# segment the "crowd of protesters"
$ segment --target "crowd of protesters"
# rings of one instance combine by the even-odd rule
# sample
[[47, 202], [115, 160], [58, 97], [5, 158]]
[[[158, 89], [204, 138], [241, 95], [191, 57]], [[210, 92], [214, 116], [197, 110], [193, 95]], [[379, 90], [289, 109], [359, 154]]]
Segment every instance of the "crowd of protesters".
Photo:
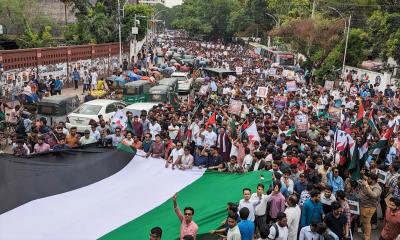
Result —
[[[347, 73], [335, 88], [328, 90], [318, 84], [309, 74], [297, 73], [289, 77], [280, 69], [271, 74], [269, 62], [243, 44], [202, 43], [198, 41], [176, 40], [160, 47], [164, 52], [174, 45], [180, 47], [185, 53], [209, 60], [208, 66], [231, 69], [242, 68], [242, 72], [234, 76], [225, 77], [205, 76], [197, 69], [191, 69], [193, 77], [206, 77], [207, 94], [197, 93], [181, 100], [179, 107], [175, 108], [167, 103], [161, 103], [148, 112], [135, 116], [130, 112], [126, 112], [127, 122], [123, 127], [115, 127], [100, 116], [98, 121], [91, 121], [91, 128], [84, 131], [81, 137], [76, 128], [66, 129], [64, 122], [49, 127], [45, 118], [32, 121], [19, 112], [19, 106], [14, 106], [11, 115], [16, 119], [24, 119], [23, 129], [16, 131], [23, 137], [14, 137], [13, 154], [17, 156], [78, 147], [79, 145], [96, 144], [103, 146], [117, 146], [121, 143], [144, 151], [147, 156], [165, 159], [165, 167], [180, 171], [197, 167], [222, 172], [241, 173], [266, 170], [272, 172], [273, 182], [268, 189], [260, 183], [256, 189], [243, 188], [243, 198], [238, 204], [228, 203], [228, 213], [224, 226], [210, 233], [225, 236], [228, 240], [247, 239], [349, 239], [357, 232], [361, 233], [365, 240], [371, 239], [371, 229], [376, 229], [379, 220], [377, 208], [381, 209], [384, 224], [379, 237], [384, 240], [396, 239], [400, 233], [400, 180], [399, 176], [400, 134], [400, 91], [389, 86], [383, 91], [379, 91], [377, 86], [362, 81]], [[186, 207], [182, 215], [173, 196], [174, 207], [181, 224], [180, 239], [195, 238], [199, 227], [193, 222], [194, 208]], [[138, 63], [151, 62], [155, 53], [151, 51], [140, 56]], [[300, 114], [307, 120], [305, 129], [297, 125], [296, 118]], [[257, 96], [258, 87], [268, 87], [268, 92], [264, 97]], [[341, 149], [338, 135], [339, 131], [346, 135], [347, 140]], [[340, 108], [339, 118], [334, 118], [329, 111], [331, 107]], [[241, 106], [237, 112], [231, 111], [232, 101], [240, 102]], [[150, 234], [161, 238], [162, 229], [154, 228]], [[288, 89], [287, 81], [296, 81], [296, 90]], [[247, 131], [254, 123], [256, 127], [256, 138]], [[277, 97], [285, 100], [283, 107], [276, 104]], [[356, 158], [365, 145], [364, 158]], [[165, 57], [165, 64], [172, 66], [171, 58]], [[382, 138], [388, 137], [382, 146]], [[354, 139], [354, 143], [349, 143], [349, 138]]]

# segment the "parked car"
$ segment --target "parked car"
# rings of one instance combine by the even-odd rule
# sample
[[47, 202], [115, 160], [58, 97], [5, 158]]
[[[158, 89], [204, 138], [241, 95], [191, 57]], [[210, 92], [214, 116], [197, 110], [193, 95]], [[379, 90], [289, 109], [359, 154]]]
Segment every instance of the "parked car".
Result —
[[66, 125], [69, 130], [72, 127], [77, 127], [77, 132], [83, 132], [87, 129], [91, 130], [90, 129], [89, 121], [93, 119], [93, 120], [98, 121], [98, 115], [102, 115], [105, 120], [108, 121], [112, 118], [117, 109], [126, 107], [125, 103], [119, 101], [106, 99], [96, 99], [98, 100], [93, 100], [85, 103], [80, 106], [67, 116]]
[[192, 86], [192, 81], [193, 81], [190, 77], [188, 72], [174, 72], [171, 76], [171, 78], [176, 78], [178, 81], [178, 93], [190, 93]]
[[128, 111], [130, 111], [133, 115], [134, 116], [139, 116], [139, 118], [142, 114], [146, 114], [147, 116], [148, 112], [154, 107], [159, 105], [158, 104], [153, 102], [139, 102], [126, 106], [123, 110], [124, 114], [125, 113]]

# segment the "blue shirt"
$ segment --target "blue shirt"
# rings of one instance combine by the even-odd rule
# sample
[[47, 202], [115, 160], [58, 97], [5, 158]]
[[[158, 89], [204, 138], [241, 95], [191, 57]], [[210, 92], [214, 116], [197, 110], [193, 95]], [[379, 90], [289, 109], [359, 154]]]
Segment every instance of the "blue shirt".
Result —
[[73, 71], [72, 76], [73, 80], [75, 81], [79, 81], [80, 79], [80, 75], [78, 71]]
[[251, 240], [253, 239], [253, 235], [255, 230], [255, 226], [253, 222], [248, 220], [243, 220], [239, 222], [238, 225], [240, 232], [241, 236], [241, 240]]
[[327, 175], [328, 185], [332, 186], [334, 195], [337, 191], [342, 190], [344, 191], [344, 182], [342, 178], [340, 176], [334, 177], [332, 171], [331, 171], [327, 173]]
[[301, 213], [301, 219], [300, 223], [301, 227], [307, 226], [311, 224], [313, 221], [314, 220], [318, 222], [321, 222], [322, 220], [323, 212], [323, 208], [321, 203], [319, 202], [316, 203], [311, 200], [312, 199], [307, 199], [304, 204]]
[[54, 83], [54, 89], [57, 90], [61, 90], [62, 84], [61, 80], [60, 79], [56, 79]]

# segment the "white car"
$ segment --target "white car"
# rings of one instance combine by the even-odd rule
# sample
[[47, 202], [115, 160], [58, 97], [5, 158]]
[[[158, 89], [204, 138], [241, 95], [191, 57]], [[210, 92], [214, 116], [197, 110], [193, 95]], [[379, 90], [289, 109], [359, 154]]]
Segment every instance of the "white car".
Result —
[[147, 114], [153, 107], [158, 106], [158, 104], [153, 102], [154, 103], [148, 103], [138, 102], [140, 103], [135, 103], [127, 106], [123, 109], [123, 113], [125, 113], [128, 111], [132, 112], [133, 116], [137, 116], [140, 117], [142, 112], [142, 111], [146, 111]]
[[171, 76], [171, 78], [175, 78], [178, 79], [178, 93], [190, 93], [192, 86], [193, 79], [189, 78], [189, 73], [185, 72], [174, 72]]
[[80, 106], [67, 116], [66, 125], [67, 128], [76, 127], [78, 132], [83, 132], [87, 129], [90, 130], [90, 126], [89, 123], [91, 119], [98, 121], [98, 115], [102, 115], [105, 120], [108, 121], [112, 118], [116, 111], [120, 108], [123, 108], [127, 105], [119, 101], [104, 99], [99, 99], [91, 101], [85, 103]]

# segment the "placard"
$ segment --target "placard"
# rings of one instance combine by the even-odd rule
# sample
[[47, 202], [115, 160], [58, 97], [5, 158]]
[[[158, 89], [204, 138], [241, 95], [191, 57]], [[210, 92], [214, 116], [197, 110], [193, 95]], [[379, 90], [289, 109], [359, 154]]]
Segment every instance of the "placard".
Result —
[[269, 68], [267, 72], [269, 76], [275, 76], [277, 73], [277, 69], [275, 68]]
[[288, 92], [292, 92], [297, 91], [297, 86], [296, 81], [289, 81], [285, 84], [287, 85], [287, 90]]
[[242, 102], [237, 100], [231, 99], [230, 102], [229, 108], [229, 112], [235, 114], [239, 114], [241, 110], [242, 104]]
[[280, 109], [281, 110], [285, 108], [286, 104], [286, 97], [284, 96], [276, 96], [274, 99], [274, 106], [276, 109]]
[[341, 116], [341, 108], [334, 107], [330, 107], [328, 110], [328, 116], [329, 120], [331, 120], [335, 122], [340, 122]]
[[360, 209], [359, 202], [351, 200], [347, 200], [347, 202], [349, 206], [349, 211], [351, 214], [360, 215]]
[[295, 122], [296, 130], [300, 132], [306, 132], [308, 129], [308, 119], [307, 115], [303, 114], [300, 114], [295, 116]]
[[387, 177], [388, 173], [380, 169], [377, 169], [378, 181], [378, 182], [382, 182], [380, 183], [385, 184], [387, 180]]
[[259, 97], [263, 98], [267, 98], [268, 94], [268, 87], [258, 87], [256, 96]]
[[324, 88], [329, 91], [330, 90], [332, 90], [334, 86], [334, 81], [325, 81], [325, 83]]
[[228, 81], [232, 84], [234, 84], [236, 80], [236, 77], [232, 75], [229, 75], [228, 77]]
[[243, 71], [243, 67], [236, 67], [236, 74], [238, 75], [242, 75]]

